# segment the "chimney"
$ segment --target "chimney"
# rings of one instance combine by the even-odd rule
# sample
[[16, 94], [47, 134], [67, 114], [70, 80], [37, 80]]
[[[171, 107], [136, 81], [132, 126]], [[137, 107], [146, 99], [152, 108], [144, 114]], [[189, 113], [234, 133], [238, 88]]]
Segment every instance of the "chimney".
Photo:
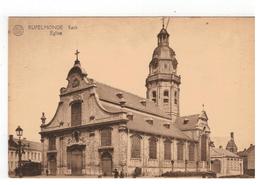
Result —
[[229, 134], [231, 135], [231, 139], [234, 140], [234, 133], [232, 132]]

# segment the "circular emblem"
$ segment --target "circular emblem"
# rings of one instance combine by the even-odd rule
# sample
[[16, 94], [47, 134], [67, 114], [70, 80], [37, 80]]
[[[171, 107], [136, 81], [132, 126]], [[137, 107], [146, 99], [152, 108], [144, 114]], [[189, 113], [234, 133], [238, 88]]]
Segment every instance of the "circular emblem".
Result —
[[24, 29], [22, 25], [15, 25], [13, 28], [13, 34], [17, 36], [19, 36], [23, 35], [24, 31]]

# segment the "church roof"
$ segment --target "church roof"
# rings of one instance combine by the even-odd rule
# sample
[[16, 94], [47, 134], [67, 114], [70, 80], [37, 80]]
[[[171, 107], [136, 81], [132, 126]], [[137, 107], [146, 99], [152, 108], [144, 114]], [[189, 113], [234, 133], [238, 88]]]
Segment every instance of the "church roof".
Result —
[[200, 115], [199, 114], [196, 114], [192, 115], [185, 116], [179, 117], [177, 117], [176, 122], [177, 127], [181, 129], [182, 130], [191, 130], [196, 128], [197, 126], [198, 120]]
[[238, 155], [227, 150], [222, 148], [214, 148], [214, 147], [210, 149], [211, 157], [239, 157]]
[[[133, 119], [130, 119], [127, 123], [127, 128], [131, 130], [157, 135], [165, 136], [168, 137], [172, 137], [180, 139], [189, 140], [193, 140], [185, 134], [179, 129], [174, 125], [168, 121], [164, 120], [160, 118], [153, 117], [144, 115], [144, 114], [136, 112], [131, 112], [131, 115], [133, 115]], [[122, 109], [117, 107], [106, 105], [108, 104], [103, 104], [102, 106], [106, 109], [113, 112], [117, 112], [122, 111]], [[148, 124], [147, 120], [153, 120], [153, 122]], [[169, 129], [164, 125], [170, 125]]]
[[[170, 119], [172, 118], [168, 115], [162, 110], [152, 101], [138, 96], [128, 92], [110, 86], [99, 82], [95, 82], [96, 86], [97, 86], [96, 90], [100, 100], [106, 101], [114, 104], [119, 105], [121, 100], [124, 100], [125, 102], [124, 106], [135, 110], [151, 114], [165, 118]], [[122, 94], [122, 98], [118, 97], [118, 94]], [[145, 105], [140, 102], [145, 101]]]

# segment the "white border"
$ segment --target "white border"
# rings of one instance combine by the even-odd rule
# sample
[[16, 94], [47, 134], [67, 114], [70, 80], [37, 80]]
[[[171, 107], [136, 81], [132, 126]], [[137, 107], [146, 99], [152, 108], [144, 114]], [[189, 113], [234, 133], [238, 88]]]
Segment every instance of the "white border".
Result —
[[[45, 0], [40, 1], [36, 0], [29, 0], [25, 1], [19, 0], [10, 0], [6, 1], [2, 0], [0, 4], [0, 11], [1, 15], [0, 20], [0, 43], [1, 47], [0, 54], [0, 122], [1, 126], [0, 133], [0, 184], [5, 184], [21, 183], [32, 184], [37, 183], [41, 184], [50, 183], [70, 184], [75, 182], [78, 183], [87, 183], [110, 184], [115, 183], [113, 179], [108, 180], [100, 179], [96, 180], [90, 179], [42, 179], [37, 181], [34, 179], [9, 179], [7, 176], [7, 141], [8, 137], [7, 130], [8, 122], [7, 118], [8, 92], [8, 62], [7, 64], [8, 54], [8, 37], [7, 32], [8, 26], [8, 16], [159, 16], [157, 15], [172, 16], [254, 16], [256, 3], [254, 0], [156, 0], [130, 0], [126, 1], [122, 0], [94, 0], [90, 1], [84, 0], [65, 0], [61, 1]], [[159, 183], [170, 184], [174, 183], [195, 184], [212, 183], [210, 184], [229, 183], [236, 183], [240, 184], [245, 183], [256, 183], [256, 180], [238, 179], [234, 180], [226, 179], [207, 180], [187, 179], [128, 179], [123, 182], [127, 184], [140, 183], [158, 184]], [[258, 58], [256, 53], [256, 82], [258, 81], [260, 75], [257, 75], [257, 71], [259, 71], [259, 66], [257, 63]], [[259, 119], [256, 112], [256, 132], [258, 129]], [[256, 109], [259, 104], [259, 100], [256, 96]], [[259, 86], [256, 86], [256, 95], [259, 93]], [[258, 153], [258, 147], [256, 147], [256, 157]], [[255, 34], [259, 30], [257, 25]], [[256, 167], [259, 161], [256, 159]], [[256, 142], [257, 143], [259, 137], [257, 137]]]

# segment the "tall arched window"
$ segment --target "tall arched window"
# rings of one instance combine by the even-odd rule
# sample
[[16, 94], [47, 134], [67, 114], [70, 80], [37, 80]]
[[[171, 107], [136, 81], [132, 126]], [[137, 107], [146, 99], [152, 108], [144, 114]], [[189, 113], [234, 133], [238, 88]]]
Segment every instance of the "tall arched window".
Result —
[[175, 91], [174, 94], [174, 103], [177, 104], [179, 102], [177, 102], [178, 100], [177, 95], [177, 91]]
[[134, 134], [131, 138], [131, 158], [140, 158], [141, 154], [141, 136], [135, 135]]
[[[56, 137], [53, 136], [49, 137], [49, 150], [56, 150]], [[28, 155], [29, 159], [30, 159], [29, 155]], [[32, 154], [31, 154], [31, 157], [32, 157]], [[28, 154], [30, 154], [28, 153]]]
[[183, 160], [183, 156], [184, 152], [183, 149], [184, 151], [184, 143], [182, 142], [178, 142], [177, 145], [177, 160]]
[[112, 129], [110, 128], [105, 128], [101, 130], [101, 146], [111, 146], [111, 142], [112, 144], [111, 139], [111, 133]]
[[194, 143], [190, 143], [189, 146], [189, 161], [194, 161], [195, 159], [195, 144]]
[[78, 101], [71, 104], [71, 126], [74, 126], [81, 125], [82, 110], [81, 106], [82, 102], [80, 101]]
[[152, 101], [156, 102], [156, 91], [152, 91]]
[[155, 137], [151, 137], [149, 140], [149, 158], [152, 159], [157, 159], [157, 139]]
[[207, 161], [207, 135], [205, 134], [204, 133], [201, 137], [201, 161]]
[[164, 103], [168, 103], [169, 101], [169, 91], [168, 90], [164, 90], [163, 95], [164, 95], [163, 100]]
[[172, 142], [168, 139], [164, 141], [164, 159], [167, 160], [171, 160], [171, 144]]
[[163, 93], [165, 97], [169, 97], [169, 91], [168, 90], [164, 90], [164, 93]]

